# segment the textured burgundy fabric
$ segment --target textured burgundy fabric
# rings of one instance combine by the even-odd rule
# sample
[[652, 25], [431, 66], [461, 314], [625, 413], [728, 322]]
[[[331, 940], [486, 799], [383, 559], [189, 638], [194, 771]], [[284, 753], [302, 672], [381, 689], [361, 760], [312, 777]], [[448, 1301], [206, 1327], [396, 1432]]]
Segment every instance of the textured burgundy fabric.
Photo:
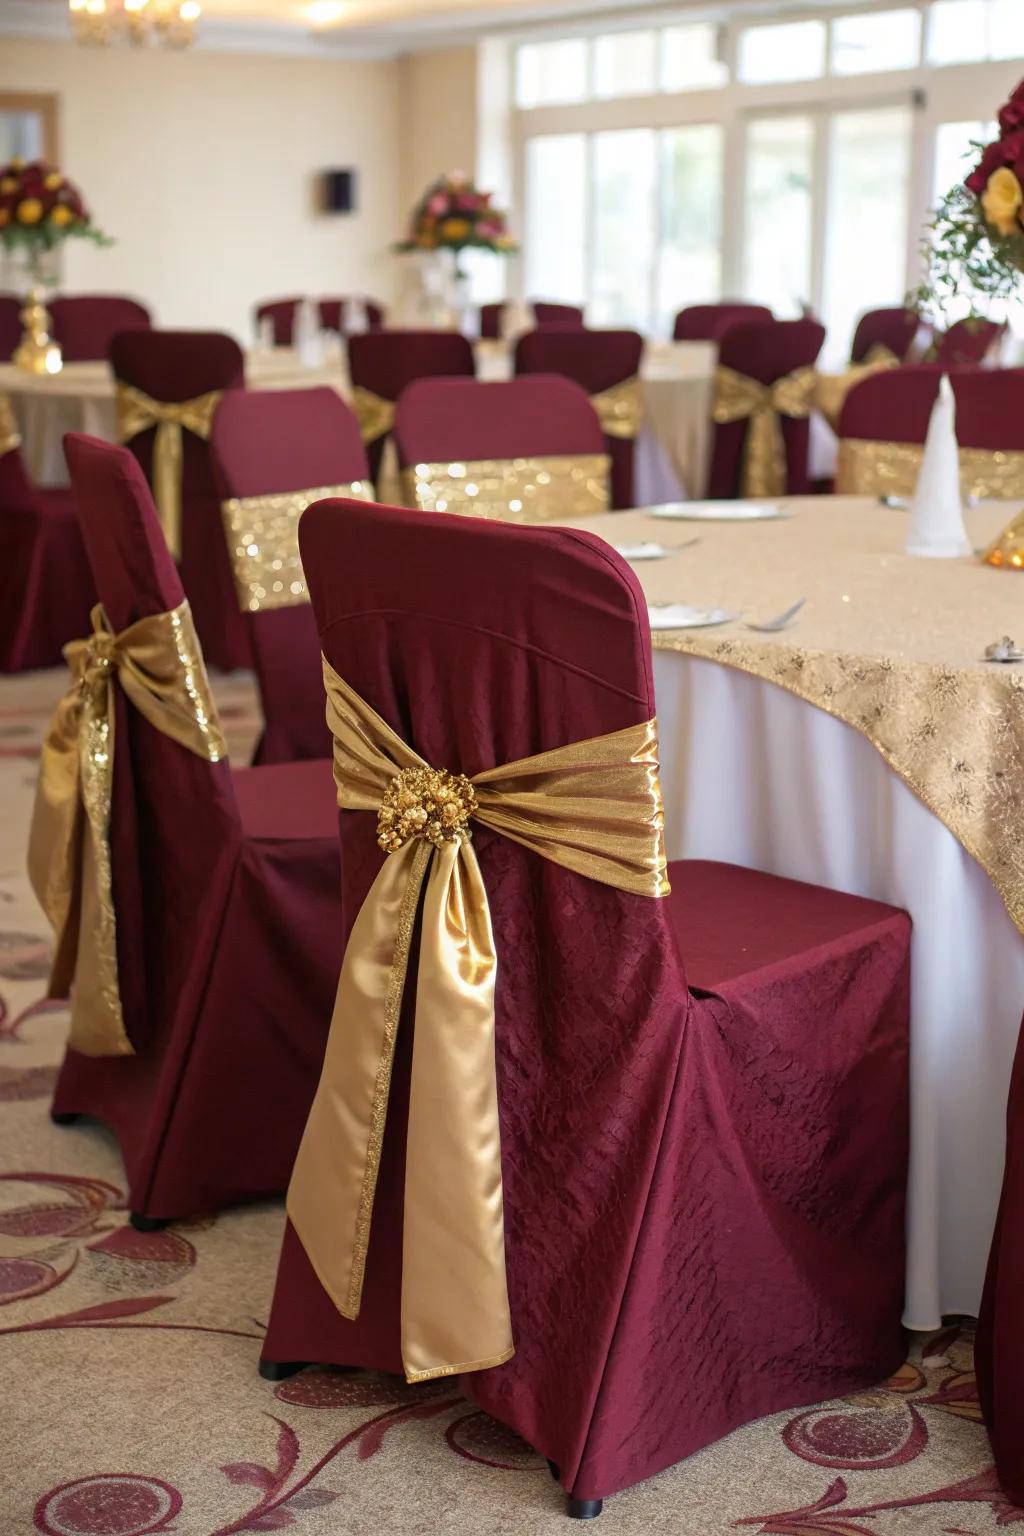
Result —
[[[368, 478], [367, 458], [354, 414], [334, 390], [325, 387], [305, 390], [234, 391], [226, 395], [217, 413], [210, 444], [215, 476], [223, 500], [334, 486]], [[265, 723], [255, 762], [265, 764], [330, 756], [331, 740], [325, 721], [320, 645], [310, 605], [306, 603], [246, 615]]]
[[992, 1244], [975, 1345], [975, 1359], [979, 1396], [1002, 1487], [1016, 1503], [1024, 1507], [1024, 1405], [1019, 1387], [1024, 1369], [1024, 1227], [1019, 1216], [1024, 1206], [1024, 1035], [1022, 1031], [1010, 1084], [1007, 1117], [1007, 1145], [1002, 1195]]
[[583, 307], [568, 304], [547, 301], [533, 300], [530, 305], [535, 325], [539, 327], [551, 325], [575, 328], [583, 328], [585, 323]]
[[504, 459], [536, 455], [601, 454], [606, 446], [600, 423], [585, 391], [568, 379], [554, 375], [529, 375], [498, 383], [450, 379], [423, 380], [413, 384], [404, 392], [396, 410], [395, 435], [401, 464], [464, 459]]
[[938, 340], [936, 360], [942, 367], [980, 365], [997, 346], [1006, 330], [1005, 325], [994, 322], [965, 319], [957, 322]]
[[152, 321], [149, 310], [139, 302], [122, 296], [85, 294], [55, 298], [48, 303], [54, 340], [60, 344], [64, 362], [107, 360], [112, 336], [121, 331], [151, 329]]
[[[644, 340], [637, 332], [629, 330], [596, 331], [552, 327], [539, 328], [520, 337], [515, 348], [515, 374], [560, 374], [574, 381], [590, 395], [596, 394], [640, 373]], [[612, 504], [615, 508], [630, 507], [634, 501], [634, 440], [606, 437], [606, 448], [611, 458]]]
[[923, 443], [943, 372], [948, 372], [955, 396], [957, 438], [962, 447], [992, 450], [1024, 450], [1024, 369], [943, 368], [936, 364], [921, 364], [876, 373], [861, 381], [847, 394], [839, 420], [840, 438]]
[[[717, 865], [674, 866], [674, 898], [657, 902], [588, 881], [483, 828], [473, 830], [498, 945], [496, 1024], [508, 1277], [517, 1354], [506, 1365], [462, 1379], [465, 1391], [559, 1466], [562, 1483], [578, 1497], [600, 1497], [637, 1482], [756, 1416], [870, 1385], [901, 1363], [906, 1156], [909, 919], [889, 907]], [[334, 666], [429, 763], [470, 773], [642, 721], [655, 713], [646, 605], [630, 568], [594, 535], [327, 502], [305, 513], [300, 537], [324, 651]], [[414, 1021], [412, 987], [403, 1007], [360, 1319], [340, 1318], [288, 1230], [265, 1345], [265, 1358], [398, 1368], [404, 1133]], [[381, 862], [372, 815], [341, 813], [344, 924], [349, 929]], [[689, 992], [681, 955], [692, 952], [695, 981], [715, 990]]]
[[[125, 1160], [131, 1209], [153, 1217], [188, 1216], [285, 1187], [322, 1060], [339, 962], [339, 872], [333, 780], [327, 760], [233, 773], [227, 762], [209, 763], [164, 736], [129, 706], [118, 690], [111, 844], [120, 983], [126, 1026], [137, 1053], [129, 1058], [93, 1058], [68, 1050], [55, 1087], [54, 1110], [93, 1115], [112, 1127]], [[97, 589], [115, 631], [181, 602], [182, 584], [166, 548], [140, 468], [126, 450], [72, 435], [65, 447]]]
[[[814, 365], [825, 339], [825, 329], [816, 320], [755, 322], [733, 326], [722, 336], [718, 363], [767, 385], [799, 369]], [[741, 495], [741, 478], [744, 448], [748, 429], [747, 421], [714, 425], [708, 495], [714, 499], [729, 499]], [[809, 494], [811, 487], [808, 473], [809, 419], [781, 419], [786, 458], [786, 494]]]
[[[393, 330], [370, 332], [352, 336], [347, 344], [350, 378], [353, 385], [360, 386], [389, 401], [395, 402], [407, 386], [421, 378], [445, 376], [474, 377], [475, 363], [472, 346], [465, 336], [455, 331]], [[379, 481], [381, 461], [386, 440], [386, 434], [367, 445], [371, 477], [375, 483]]]
[[875, 346], [884, 346], [901, 362], [905, 361], [910, 351], [922, 322], [920, 317], [915, 311], [900, 307], [874, 309], [866, 312], [860, 317], [853, 338], [850, 357], [851, 364], [862, 363]]
[[[358, 301], [358, 296], [344, 296], [320, 299], [318, 309], [321, 328], [346, 334], [343, 320], [346, 305], [354, 301]], [[372, 331], [381, 329], [384, 325], [385, 313], [383, 306], [374, 300], [363, 297], [361, 301], [366, 317], [367, 329]]]
[[22, 331], [20, 316], [22, 301], [13, 293], [0, 293], [0, 361], [8, 361], [20, 342]]
[[0, 456], [0, 672], [15, 672], [61, 665], [63, 645], [90, 632], [90, 612], [97, 598], [70, 492], [59, 490], [38, 490], [29, 480], [19, 448]]
[[[187, 431], [183, 432], [181, 576], [208, 664], [227, 670], [251, 664], [248, 629], [239, 611], [221, 520], [220, 501], [214, 480], [208, 443]], [[230, 390], [244, 385], [244, 359], [233, 338], [216, 332], [150, 331], [122, 332], [111, 340], [110, 357], [115, 377], [160, 401], [181, 402], [215, 390]], [[153, 430], [139, 434], [128, 445], [152, 484]]]
[[743, 302], [724, 302], [716, 304], [696, 305], [689, 306], [676, 313], [672, 338], [677, 341], [690, 340], [718, 340], [727, 328], [735, 324], [754, 321], [770, 321], [773, 317], [771, 309], [766, 306]]
[[480, 335], [482, 339], [496, 340], [501, 338], [503, 321], [507, 305], [503, 302], [481, 304], [480, 309]]

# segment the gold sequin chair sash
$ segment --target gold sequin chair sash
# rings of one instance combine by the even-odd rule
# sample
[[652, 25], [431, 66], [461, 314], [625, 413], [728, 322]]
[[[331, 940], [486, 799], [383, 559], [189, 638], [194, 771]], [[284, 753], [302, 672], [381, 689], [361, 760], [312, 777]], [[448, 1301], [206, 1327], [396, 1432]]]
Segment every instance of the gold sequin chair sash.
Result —
[[222, 515], [240, 609], [244, 612], [257, 612], [308, 603], [309, 597], [301, 562], [298, 540], [298, 522], [303, 510], [317, 500], [340, 498], [373, 501], [374, 493], [370, 481], [358, 480], [347, 483], [289, 492], [230, 499], [222, 503]]
[[617, 384], [590, 396], [590, 401], [597, 414], [603, 431], [609, 437], [626, 440], [635, 439], [640, 431], [644, 412], [641, 381], [638, 375], [634, 375]]
[[181, 536], [183, 455], [183, 430], [205, 441], [209, 439], [217, 406], [223, 391], [215, 390], [189, 400], [174, 402], [159, 401], [131, 385], [119, 380], [115, 388], [115, 404], [119, 442], [127, 443], [145, 431], [155, 428], [152, 471], [154, 499], [168, 546], [174, 558], [181, 558]]
[[606, 454], [523, 457], [504, 460], [469, 460], [461, 462], [420, 463], [406, 468], [402, 474], [404, 503], [424, 511], [464, 514], [511, 522], [536, 523], [574, 520], [609, 511], [610, 499], [610, 460]]
[[48, 995], [71, 998], [70, 1047], [91, 1056], [134, 1054], [124, 1023], [119, 989], [109, 836], [115, 748], [115, 677], [130, 703], [158, 730], [198, 756], [215, 763], [227, 754], [187, 601], [175, 609], [142, 619], [115, 636], [100, 604], [93, 611], [91, 637], [64, 647], [72, 684], [58, 706], [44, 739], [29, 838], [28, 868], [32, 886], [57, 936]]
[[655, 720], [466, 777], [429, 767], [324, 660], [324, 673], [339, 806], [378, 814], [378, 842], [387, 855], [349, 934], [320, 1085], [304, 1133], [288, 1195], [288, 1213], [320, 1282], [344, 1317], [358, 1317], [397, 1030], [416, 915], [422, 903], [404, 1201], [402, 1264], [402, 1358], [409, 1381], [498, 1366], [514, 1353], [505, 1271], [503, 1203], [495, 1058], [494, 992], [497, 961], [487, 896], [470, 837], [474, 820], [561, 866], [621, 890], [653, 897], [668, 895]]
[[[848, 438], [839, 442], [835, 488], [837, 494], [913, 496], [923, 457], [923, 446], [915, 443]], [[1024, 450], [991, 450], [961, 447], [958, 452], [962, 495], [988, 499], [1024, 499]]]
[[741, 468], [740, 495], [750, 497], [774, 497], [784, 495], [787, 487], [786, 454], [780, 418], [805, 419], [810, 415], [817, 375], [813, 367], [800, 368], [768, 385], [720, 364], [715, 373], [713, 421], [720, 425], [744, 421], [748, 423]]
[[9, 397], [0, 393], [0, 458], [20, 447], [22, 441]]
[[359, 426], [361, 436], [365, 444], [372, 443], [392, 432], [397, 404], [360, 385], [353, 385], [351, 392], [351, 404]]

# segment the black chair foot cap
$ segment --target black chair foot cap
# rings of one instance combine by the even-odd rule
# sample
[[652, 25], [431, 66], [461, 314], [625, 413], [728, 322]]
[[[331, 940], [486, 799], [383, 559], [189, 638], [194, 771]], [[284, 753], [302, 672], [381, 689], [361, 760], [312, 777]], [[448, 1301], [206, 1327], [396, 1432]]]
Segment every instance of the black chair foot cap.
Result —
[[262, 1379], [272, 1382], [281, 1382], [303, 1370], [309, 1362], [281, 1361], [273, 1361], [261, 1359], [258, 1368], [259, 1374]]
[[149, 1233], [164, 1230], [170, 1223], [170, 1218], [155, 1218], [133, 1212], [130, 1215], [130, 1224], [137, 1231], [141, 1233]]
[[76, 1123], [81, 1117], [79, 1112], [63, 1112], [51, 1111], [50, 1117], [53, 1124], [60, 1126], [66, 1126]]
[[567, 1514], [570, 1519], [587, 1520], [597, 1518], [602, 1512], [603, 1500], [581, 1500], [570, 1497], [567, 1501]]

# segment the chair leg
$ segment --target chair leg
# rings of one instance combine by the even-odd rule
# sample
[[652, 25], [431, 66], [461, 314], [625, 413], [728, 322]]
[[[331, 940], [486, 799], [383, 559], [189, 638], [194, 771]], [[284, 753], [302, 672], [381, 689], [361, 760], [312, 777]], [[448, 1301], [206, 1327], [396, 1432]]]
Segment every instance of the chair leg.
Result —
[[274, 1361], [261, 1359], [258, 1368], [259, 1375], [262, 1379], [272, 1382], [281, 1382], [303, 1370], [310, 1363], [306, 1361]]
[[570, 1496], [567, 1500], [567, 1514], [570, 1519], [585, 1520], [597, 1518], [602, 1513], [603, 1501], [599, 1500], [574, 1499]]
[[141, 1233], [150, 1233], [164, 1230], [170, 1223], [171, 1218], [159, 1218], [151, 1217], [135, 1212], [131, 1212], [129, 1220], [133, 1229]]
[[52, 1123], [59, 1126], [67, 1126], [76, 1123], [81, 1117], [79, 1112], [63, 1112], [51, 1111], [50, 1116]]
[[547, 1463], [551, 1476], [556, 1482], [560, 1481], [560, 1472], [556, 1463], [550, 1459], [547, 1459]]

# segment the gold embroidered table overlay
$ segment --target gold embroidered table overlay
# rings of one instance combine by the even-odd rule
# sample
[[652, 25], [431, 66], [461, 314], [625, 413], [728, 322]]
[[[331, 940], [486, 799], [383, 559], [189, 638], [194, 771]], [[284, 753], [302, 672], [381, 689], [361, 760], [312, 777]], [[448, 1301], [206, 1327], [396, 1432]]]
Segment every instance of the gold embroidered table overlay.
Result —
[[721, 425], [742, 421], [748, 423], [742, 454], [740, 481], [742, 494], [749, 497], [782, 495], [786, 489], [787, 469], [781, 418], [804, 419], [811, 414], [817, 377], [812, 367], [801, 368], [768, 385], [720, 364], [716, 371], [712, 413], [715, 423]]
[[487, 897], [471, 840], [475, 820], [558, 864], [618, 889], [652, 897], [668, 895], [655, 720], [484, 771], [471, 779], [425, 764], [324, 660], [324, 670], [339, 806], [378, 815], [378, 843], [388, 855], [355, 920], [347, 944], [321, 1079], [301, 1144], [288, 1194], [288, 1212], [315, 1272], [342, 1315], [353, 1319], [359, 1312], [394, 1050], [413, 928], [424, 884], [404, 1193], [401, 1324], [403, 1365], [410, 1381], [491, 1368], [514, 1354], [505, 1272], [503, 1204], [495, 1057], [494, 986], [498, 963]]
[[[773, 634], [750, 632], [737, 623], [709, 629], [654, 632], [653, 646], [719, 662], [783, 687], [861, 731], [907, 784], [987, 871], [1018, 928], [1024, 929], [1024, 668], [983, 662], [985, 647], [1005, 634], [1024, 645], [1024, 613], [1018, 576], [971, 560], [914, 559], [903, 553], [909, 514], [864, 497], [790, 498], [791, 518], [759, 523], [676, 525], [701, 535], [699, 544], [670, 559], [638, 563], [634, 569], [650, 601], [717, 605], [755, 617], [778, 613], [801, 596], [808, 600], [792, 628]], [[991, 503], [966, 511], [967, 534], [975, 548], [986, 548], [1007, 522], [1008, 506]], [[633, 510], [614, 516], [616, 544], [666, 538], [670, 525]], [[608, 539], [608, 520], [596, 519], [581, 525]]]
[[71, 999], [70, 1046], [88, 1055], [131, 1055], [134, 1050], [125, 1030], [119, 991], [109, 838], [114, 756], [114, 675], [131, 705], [164, 734], [198, 756], [215, 763], [227, 754], [187, 601], [174, 610], [145, 618], [114, 636], [100, 604], [92, 612], [93, 635], [64, 647], [72, 684], [56, 710], [43, 744], [29, 839], [28, 868], [32, 886], [55, 931], [56, 943], [48, 996]]
[[402, 471], [404, 504], [426, 511], [466, 514], [510, 522], [535, 523], [581, 518], [608, 511], [610, 460], [606, 454], [597, 454], [417, 464]]
[[374, 501], [372, 482], [359, 480], [349, 483], [274, 494], [229, 499], [222, 504], [222, 514], [240, 609], [244, 612], [257, 612], [309, 602], [298, 544], [298, 522], [303, 511], [316, 500], [339, 498]]
[[[900, 442], [850, 438], [840, 439], [835, 484], [836, 494], [911, 497], [915, 490], [923, 456], [923, 445]], [[1024, 451], [974, 449], [961, 447], [958, 452], [962, 495], [983, 499], [1024, 500]]]
[[119, 441], [126, 444], [144, 431], [155, 428], [152, 463], [153, 495], [168, 546], [175, 559], [181, 556], [181, 536], [183, 451], [183, 430], [205, 440], [209, 438], [222, 391], [212, 391], [186, 401], [174, 402], [159, 401], [118, 379], [115, 383], [115, 402]]

